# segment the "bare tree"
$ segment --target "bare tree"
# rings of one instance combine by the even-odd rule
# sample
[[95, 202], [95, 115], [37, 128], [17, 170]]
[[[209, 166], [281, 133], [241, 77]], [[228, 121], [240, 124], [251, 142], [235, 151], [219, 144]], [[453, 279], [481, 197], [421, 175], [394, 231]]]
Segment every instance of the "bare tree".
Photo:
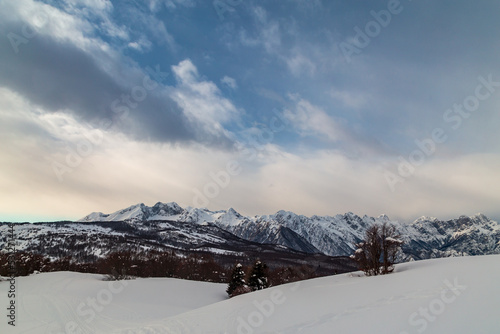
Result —
[[382, 274], [386, 274], [392, 272], [394, 269], [394, 264], [396, 260], [396, 256], [399, 249], [403, 242], [400, 238], [401, 237], [397, 232], [394, 225], [390, 225], [384, 222], [380, 230], [381, 235], [383, 260]]
[[396, 259], [397, 252], [403, 242], [399, 238], [401, 237], [397, 233], [395, 227], [384, 222], [382, 225], [373, 225], [367, 229], [364, 240], [354, 245], [356, 249], [351, 258], [357, 262], [360, 270], [364, 271], [366, 275], [371, 276], [390, 273], [394, 270], [393, 266]]

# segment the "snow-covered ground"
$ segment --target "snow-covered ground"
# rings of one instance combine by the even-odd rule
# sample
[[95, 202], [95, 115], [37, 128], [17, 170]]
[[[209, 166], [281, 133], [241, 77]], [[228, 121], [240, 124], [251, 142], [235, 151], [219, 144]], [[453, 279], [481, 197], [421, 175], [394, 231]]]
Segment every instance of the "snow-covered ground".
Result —
[[[105, 282], [97, 275], [62, 272], [36, 275], [17, 279], [17, 316], [15, 329], [8, 325], [4, 314], [0, 323], [0, 333], [168, 333], [199, 334], [302, 333], [320, 334], [341, 333], [393, 333], [397, 334], [420, 333], [500, 333], [500, 255], [438, 259], [400, 264], [392, 275], [365, 278], [359, 273], [339, 275], [284, 285], [226, 300], [225, 285], [166, 279], [139, 279], [126, 282], [126, 287], [120, 282]], [[0, 307], [5, 310], [7, 305], [7, 282], [0, 282]]]
[[55, 272], [16, 278], [16, 324], [15, 328], [7, 324], [7, 309], [9, 301], [7, 294], [8, 281], [0, 282], [0, 307], [1, 311], [0, 333], [35, 333], [39, 334], [82, 333], [112, 333], [118, 329], [136, 328], [226, 299], [226, 285], [167, 278], [154, 278], [119, 281], [104, 281], [102, 275], [67, 272]]

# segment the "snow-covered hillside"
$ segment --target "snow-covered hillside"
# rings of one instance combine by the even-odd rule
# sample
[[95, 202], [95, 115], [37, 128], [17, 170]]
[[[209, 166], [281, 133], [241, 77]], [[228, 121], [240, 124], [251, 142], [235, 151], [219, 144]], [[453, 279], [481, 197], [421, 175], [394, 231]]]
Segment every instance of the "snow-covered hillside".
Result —
[[[359, 272], [321, 278], [279, 286], [229, 299], [224, 296], [225, 285], [165, 279], [140, 279], [123, 282], [105, 282], [97, 275], [62, 272], [41, 274], [17, 279], [17, 305], [18, 315], [15, 328], [7, 325], [6, 319], [0, 322], [0, 333], [156, 333], [181, 334], [224, 333], [239, 334], [260, 333], [264, 334], [277, 333], [327, 334], [336, 333], [381, 333], [408, 334], [412, 333], [461, 334], [491, 334], [500, 332], [500, 255], [438, 259], [399, 264], [393, 274], [375, 277], [364, 277]], [[7, 305], [7, 282], [0, 282], [0, 305]]]
[[[35, 333], [39, 334], [100, 333], [111, 333], [115, 330], [142, 326], [204, 306], [218, 302], [226, 299], [225, 285], [168, 278], [154, 278], [119, 281], [104, 281], [102, 275], [67, 272], [55, 272], [16, 278], [17, 309], [16, 326], [12, 328], [3, 318], [0, 324], [0, 333]], [[8, 281], [0, 281], [0, 304], [4, 310], [9, 302], [7, 295]]]
[[392, 221], [385, 214], [378, 217], [360, 216], [350, 213], [332, 216], [316, 216], [308, 217], [287, 211], [279, 211], [274, 214], [249, 217], [240, 214], [233, 209], [217, 211], [190, 207], [182, 208], [176, 203], [158, 203], [151, 208], [141, 203], [111, 214], [93, 213], [79, 220], [83, 222], [96, 221], [117, 221], [124, 220], [133, 222], [157, 220], [170, 220], [200, 224], [211, 223], [244, 239], [260, 243], [270, 243], [309, 253], [319, 252], [334, 256], [347, 256], [353, 253], [353, 244], [363, 238], [367, 227], [375, 223], [394, 223], [405, 242], [403, 249], [405, 256], [401, 259], [421, 259], [459, 255], [500, 254], [500, 224], [480, 214], [470, 217], [462, 216], [456, 219], [444, 221], [434, 218], [422, 217], [409, 224], [404, 224]]

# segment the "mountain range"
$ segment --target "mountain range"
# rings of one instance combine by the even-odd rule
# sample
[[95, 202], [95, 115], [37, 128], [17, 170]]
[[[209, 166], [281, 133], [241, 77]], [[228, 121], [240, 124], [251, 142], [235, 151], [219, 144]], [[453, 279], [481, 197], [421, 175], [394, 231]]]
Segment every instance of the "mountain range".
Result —
[[182, 208], [176, 202], [166, 203], [159, 202], [150, 208], [141, 203], [111, 214], [93, 213], [83, 218], [78, 222], [126, 221], [132, 223], [163, 220], [202, 225], [214, 225], [243, 239], [262, 244], [275, 244], [306, 253], [321, 253], [332, 256], [349, 256], [354, 250], [354, 243], [359, 242], [364, 236], [366, 229], [373, 224], [389, 223], [395, 225], [404, 243], [401, 256], [403, 260], [417, 260], [431, 258], [452, 256], [496, 254], [500, 253], [500, 224], [481, 214], [469, 217], [465, 216], [449, 220], [438, 220], [437, 218], [421, 217], [409, 224], [392, 221], [385, 214], [378, 217], [358, 216], [350, 212], [343, 215], [327, 216], [315, 216], [308, 217], [287, 211], [279, 211], [273, 215], [243, 216], [231, 208], [227, 210], [211, 211], [205, 208]]
[[[377, 217], [361, 216], [350, 213], [332, 216], [315, 216], [308, 217], [287, 211], [279, 211], [271, 215], [243, 216], [233, 209], [214, 211], [204, 208], [182, 207], [175, 203], [159, 203], [151, 207], [140, 203], [110, 214], [94, 212], [75, 222], [19, 223], [13, 225], [17, 250], [38, 253], [54, 259], [69, 256], [80, 262], [90, 262], [115, 251], [174, 251], [180, 254], [202, 253], [217, 257], [222, 263], [229, 264], [242, 259], [249, 262], [256, 258], [260, 258], [275, 266], [311, 264], [324, 273], [349, 271], [356, 267], [347, 257], [354, 252], [354, 244], [362, 239], [367, 228], [373, 224], [394, 224], [404, 243], [398, 259], [404, 261], [453, 256], [500, 254], [500, 224], [481, 214], [470, 217], [463, 216], [450, 220], [422, 217], [409, 224], [392, 221], [385, 214]], [[9, 223], [0, 223], [0, 249], [4, 249], [8, 241]]]

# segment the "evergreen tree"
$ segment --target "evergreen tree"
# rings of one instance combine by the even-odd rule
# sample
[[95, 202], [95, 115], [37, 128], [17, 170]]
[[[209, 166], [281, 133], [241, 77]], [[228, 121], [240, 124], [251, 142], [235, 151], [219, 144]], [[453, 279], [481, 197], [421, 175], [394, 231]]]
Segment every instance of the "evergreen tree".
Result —
[[226, 291], [231, 298], [239, 287], [243, 288], [247, 287], [245, 279], [245, 273], [241, 264], [239, 263], [237, 264], [236, 264], [232, 272], [230, 281], [229, 283]]
[[266, 288], [269, 286], [268, 281], [268, 268], [266, 264], [261, 262], [262, 261], [256, 261], [251, 271], [249, 279], [249, 287], [253, 290], [251, 291], [261, 290]]

